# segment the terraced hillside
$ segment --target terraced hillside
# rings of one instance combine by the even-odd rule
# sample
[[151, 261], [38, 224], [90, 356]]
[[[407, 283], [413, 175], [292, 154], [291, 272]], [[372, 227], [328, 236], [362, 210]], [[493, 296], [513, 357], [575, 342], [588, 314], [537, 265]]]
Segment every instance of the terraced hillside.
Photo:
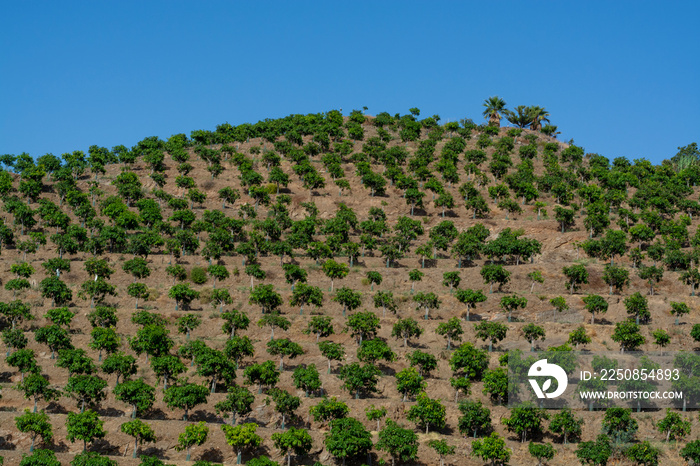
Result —
[[[189, 459], [218, 463], [277, 464], [254, 460], [264, 455], [281, 464], [375, 464], [405, 457], [405, 464], [440, 465], [438, 440], [456, 448], [444, 464], [483, 464], [472, 446], [494, 432], [510, 452], [510, 464], [536, 464], [527, 442], [553, 444], [557, 452], [549, 464], [572, 464], [582, 443], [598, 438], [605, 411], [575, 411], [584, 421], [580, 437], [566, 443], [547, 420], [523, 442], [506, 420], [513, 414], [504, 404], [502, 357], [507, 351], [538, 349], [618, 351], [622, 334], [627, 349], [655, 349], [690, 350], [697, 346], [690, 329], [699, 322], [697, 298], [690, 291], [698, 282], [697, 165], [607, 159], [534, 130], [475, 125], [470, 121], [445, 124], [413, 114], [365, 116], [356, 111], [346, 118], [337, 111], [192, 132], [167, 139], [146, 138], [133, 147], [100, 148], [56, 156], [3, 158], [7, 171], [0, 172], [4, 225], [0, 228], [4, 334], [8, 357], [1, 361], [0, 448], [6, 464], [18, 464], [32, 442], [31, 431], [19, 432], [15, 419], [35, 406], [32, 389], [52, 428], [52, 440], [36, 437], [36, 448], [53, 451], [61, 464], [144, 464], [134, 455], [134, 437], [123, 432], [136, 404], [137, 418], [151, 427], [156, 441], [141, 443], [138, 453], [172, 464], [190, 464]], [[633, 439], [659, 448], [663, 464], [686, 464], [679, 445], [665, 443], [666, 433], [654, 427], [667, 413], [658, 409], [631, 413], [639, 425]], [[94, 458], [87, 462], [75, 422], [89, 423], [94, 412], [104, 428], [85, 441]], [[491, 416], [474, 431], [467, 414], [479, 401]], [[194, 444], [189, 453], [179, 438], [189, 426]], [[683, 413], [692, 423], [691, 440], [700, 429], [696, 412]], [[605, 313], [590, 314], [595, 298]], [[257, 425], [256, 432], [235, 427], [249, 423]], [[204, 442], [194, 431], [209, 428]], [[231, 403], [241, 412], [233, 421]], [[235, 446], [247, 438], [250, 448]]]

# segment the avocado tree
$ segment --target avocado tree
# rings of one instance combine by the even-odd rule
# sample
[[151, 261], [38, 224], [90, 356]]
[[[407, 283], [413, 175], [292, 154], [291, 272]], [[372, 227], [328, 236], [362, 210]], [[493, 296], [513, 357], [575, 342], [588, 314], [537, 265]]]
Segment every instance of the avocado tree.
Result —
[[175, 307], [176, 312], [178, 308], [181, 304], [183, 309], [188, 309], [192, 301], [199, 298], [199, 292], [191, 289], [188, 284], [177, 284], [170, 288], [168, 293], [168, 297], [174, 299], [176, 304]]
[[510, 278], [510, 272], [501, 265], [499, 264], [487, 264], [482, 267], [480, 272], [485, 284], [490, 284], [489, 293], [493, 293], [493, 284], [497, 282], [498, 286], [499, 292], [503, 286], [509, 282]]
[[35, 441], [37, 437], [40, 437], [44, 443], [51, 441], [53, 437], [52, 426], [48, 415], [43, 410], [39, 413], [30, 413], [27, 408], [22, 416], [15, 417], [15, 425], [20, 432], [29, 434], [31, 438], [30, 452], [34, 452]]
[[525, 325], [522, 329], [523, 334], [525, 339], [531, 344], [530, 351], [533, 351], [533, 347], [534, 341], [539, 339], [543, 341], [545, 338], [545, 331], [543, 327], [535, 325], [534, 323], [530, 323]]
[[323, 357], [327, 358], [328, 364], [328, 369], [327, 373], [330, 374], [331, 372], [331, 362], [335, 360], [336, 361], [343, 361], [345, 357], [345, 351], [343, 346], [339, 343], [335, 343], [328, 341], [320, 341], [318, 343], [319, 349]]
[[461, 335], [464, 333], [459, 320], [457, 317], [452, 317], [446, 322], [440, 323], [436, 329], [436, 334], [443, 336], [447, 339], [447, 349], [451, 351], [451, 345], [452, 341], [461, 341]]
[[602, 297], [598, 295], [589, 295], [581, 299], [584, 303], [585, 308], [591, 313], [591, 325], [595, 324], [594, 323], [595, 314], [607, 313], [608, 307], [608, 302]]
[[583, 418], [577, 417], [570, 408], [564, 408], [555, 414], [552, 418], [549, 427], [552, 432], [556, 434], [562, 435], [564, 444], [566, 444], [570, 438], [580, 438], [584, 422]]
[[270, 341], [274, 340], [274, 329], [279, 328], [286, 331], [291, 327], [291, 323], [288, 319], [281, 315], [277, 312], [273, 312], [275, 313], [265, 314], [258, 322], [258, 326], [261, 328], [266, 326], [271, 328], [271, 336]]
[[551, 460], [554, 456], [556, 452], [551, 444], [547, 443], [538, 444], [531, 441], [528, 446], [528, 451], [532, 456], [538, 460], [538, 466], [541, 466], [543, 460]]
[[527, 299], [519, 296], [515, 295], [506, 296], [502, 297], [500, 301], [501, 308], [508, 313], [508, 321], [511, 321], [512, 312], [522, 308], [523, 310], [527, 305]]
[[179, 434], [178, 439], [178, 443], [175, 448], [175, 449], [179, 451], [186, 450], [186, 461], [190, 461], [191, 455], [191, 448], [195, 446], [200, 446], [205, 443], [208, 437], [209, 429], [206, 422], [202, 421], [198, 423], [189, 425], [185, 428], [185, 432]]
[[671, 309], [671, 314], [675, 316], [675, 325], [678, 325], [679, 321], [679, 317], [689, 313], [690, 309], [686, 303], [682, 302], [676, 302], [670, 301]]
[[184, 409], [183, 421], [187, 421], [189, 411], [198, 405], [206, 403], [209, 393], [209, 389], [204, 386], [192, 383], [188, 383], [180, 385], [174, 385], [165, 390], [163, 400], [170, 409]]
[[396, 465], [396, 460], [403, 462], [414, 460], [417, 458], [418, 442], [418, 436], [412, 430], [403, 428], [393, 420], [389, 419], [383, 429], [378, 434], [379, 440], [376, 446], [377, 449], [387, 452], [391, 458], [392, 466]]
[[274, 290], [274, 286], [271, 284], [266, 285], [260, 284], [255, 286], [250, 295], [249, 303], [260, 306], [263, 314], [275, 312], [282, 304], [282, 296]]
[[416, 405], [412, 406], [407, 412], [407, 417], [410, 421], [415, 422], [418, 427], [425, 427], [425, 433], [428, 434], [431, 425], [436, 428], [441, 429], [445, 426], [445, 408], [439, 400], [435, 399], [430, 399], [424, 392], [418, 395]]
[[361, 422], [351, 417], [332, 420], [330, 426], [330, 430], [325, 438], [324, 443], [330, 454], [342, 461], [343, 466], [346, 464], [346, 460], [364, 457], [371, 449], [373, 445], [371, 433], [367, 431]]
[[392, 328], [392, 332], [391, 336], [398, 339], [400, 338], [403, 339], [404, 347], [408, 346], [408, 340], [414, 337], [418, 338], [423, 333], [423, 329], [419, 327], [417, 322], [409, 317], [405, 319], [398, 319]]
[[317, 308], [321, 307], [323, 303], [323, 293], [319, 287], [305, 284], [306, 283], [300, 283], [293, 291], [290, 300], [290, 306], [300, 306], [300, 315], [303, 315], [303, 311], [304, 305], [309, 304], [313, 305]]
[[574, 265], [563, 268], [563, 272], [567, 279], [566, 287], [572, 295], [582, 284], [587, 284], [589, 275], [587, 269], [582, 265]]
[[624, 300], [624, 304], [627, 312], [630, 316], [635, 318], [636, 325], [640, 325], [640, 321], [647, 322], [650, 320], [651, 316], [647, 299], [638, 292], [636, 292]]
[[633, 351], [646, 342], [646, 338], [639, 333], [639, 325], [630, 321], [624, 321], [620, 322], [617, 322], [611, 339], [620, 344], [620, 348], [621, 354], [626, 349], [629, 351]]
[[486, 297], [481, 290], [465, 289], [464, 290], [458, 289], [455, 294], [456, 299], [461, 303], [467, 305], [467, 313], [465, 318], [466, 322], [470, 320], [470, 313], [473, 308], [475, 308], [476, 304], [486, 301]]
[[285, 356], [291, 359], [293, 359], [304, 353], [303, 348], [297, 343], [285, 338], [285, 339], [270, 340], [267, 344], [267, 352], [271, 355], [280, 357], [280, 371], [284, 371], [283, 361]]
[[102, 439], [106, 434], [103, 428], [104, 421], [100, 420], [96, 412], [92, 410], [88, 410], [80, 413], [69, 412], [66, 420], [67, 440], [73, 443], [77, 440], [83, 440], [83, 452], [87, 451], [87, 443], [91, 442], [95, 439]]
[[149, 424], [145, 423], [139, 419], [133, 419], [133, 420], [126, 422], [121, 425], [120, 430], [125, 434], [134, 437], [134, 449], [132, 457], [136, 459], [139, 444], [148, 443], [152, 443], [156, 441], [155, 433]]
[[505, 465], [509, 462], [511, 455], [511, 450], [507, 448], [504, 440], [496, 432], [492, 432], [489, 437], [486, 437], [482, 440], [474, 440], [471, 445], [472, 449], [471, 456], [479, 457], [484, 461], [491, 461], [491, 465], [493, 466], [497, 464]]
[[291, 466], [291, 457], [292, 453], [297, 456], [302, 456], [308, 454], [312, 447], [313, 443], [311, 435], [304, 429], [297, 429], [293, 427], [282, 433], [273, 433], [271, 438], [275, 447], [279, 450], [281, 454], [287, 457], [287, 466]]
[[145, 383], [141, 377], [140, 379], [128, 380], [116, 386], [113, 390], [116, 399], [132, 406], [132, 413], [131, 418], [135, 419], [138, 414], [142, 414], [149, 411], [155, 402], [155, 388]]
[[[253, 423], [247, 423], [236, 426], [232, 426], [224, 424], [221, 427], [226, 439], [226, 441], [234, 450], [237, 456], [237, 464], [241, 464], [242, 454], [247, 450], [253, 450], [259, 447], [262, 442], [262, 438], [256, 434], [257, 424]], [[252, 462], [248, 462], [247, 464], [252, 464]]]
[[510, 417], [503, 418], [502, 421], [508, 431], [515, 433], [521, 437], [521, 442], [524, 443], [528, 438], [541, 432], [543, 428], [542, 421], [549, 419], [549, 415], [543, 409], [538, 408], [531, 404], [526, 403], [516, 407], [512, 408], [510, 412]]
[[231, 426], [236, 425], [236, 416], [244, 416], [248, 414], [252, 411], [252, 404], [255, 399], [253, 394], [245, 387], [234, 384], [235, 385], [230, 386], [226, 398], [222, 401], [216, 404], [215, 407], [217, 413], [227, 413], [231, 415]]

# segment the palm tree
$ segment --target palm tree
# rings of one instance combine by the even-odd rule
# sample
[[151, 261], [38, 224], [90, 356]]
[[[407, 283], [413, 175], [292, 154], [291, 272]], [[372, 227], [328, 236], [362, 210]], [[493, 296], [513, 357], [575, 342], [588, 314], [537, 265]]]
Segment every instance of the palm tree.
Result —
[[483, 113], [483, 114], [489, 121], [490, 126], [500, 127], [500, 123], [501, 115], [498, 113], [505, 109], [506, 102], [502, 99], [497, 96], [493, 96], [485, 100], [483, 104], [486, 108]]
[[548, 119], [549, 113], [544, 108], [537, 106], [529, 107], [529, 114], [532, 121], [531, 124], [531, 129], [535, 131], [541, 130], [542, 126], [542, 122], [550, 123], [550, 120]]
[[522, 105], [518, 105], [520, 106], [515, 107], [515, 112], [505, 109], [503, 112], [506, 119], [511, 123], [515, 125], [520, 128], [525, 128], [532, 123], [532, 118], [529, 111], [529, 107]]

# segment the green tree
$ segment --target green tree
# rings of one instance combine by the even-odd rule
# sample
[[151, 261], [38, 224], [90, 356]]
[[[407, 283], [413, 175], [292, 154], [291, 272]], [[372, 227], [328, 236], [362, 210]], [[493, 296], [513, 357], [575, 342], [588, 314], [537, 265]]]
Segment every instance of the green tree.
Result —
[[138, 355], [144, 353], [148, 356], [157, 357], [168, 353], [174, 344], [173, 340], [169, 337], [169, 331], [160, 325], [156, 324], [150, 324], [136, 331], [136, 337], [130, 338], [129, 342], [132, 349]]
[[575, 345], [575, 348], [578, 349], [578, 344], [589, 344], [591, 341], [591, 337], [587, 333], [585, 328], [582, 324], [581, 326], [577, 327], [573, 332], [569, 333], [569, 337], [567, 343]]
[[188, 284], [177, 284], [170, 288], [168, 293], [168, 297], [175, 300], [176, 304], [175, 309], [177, 311], [180, 304], [184, 310], [188, 309], [192, 301], [199, 298], [199, 292], [191, 289]]
[[619, 294], [622, 291], [623, 287], [629, 285], [629, 271], [619, 266], [610, 265], [606, 265], [604, 270], [603, 279], [610, 288], [609, 293], [612, 295], [614, 287]]
[[326, 436], [324, 442], [326, 447], [330, 454], [336, 458], [341, 459], [343, 466], [345, 466], [347, 459], [353, 459], [363, 457], [369, 452], [372, 447], [372, 436], [359, 421], [351, 417], [332, 420], [330, 424], [330, 431]]
[[378, 378], [381, 373], [377, 367], [372, 364], [366, 364], [362, 366], [358, 363], [351, 363], [341, 367], [338, 378], [343, 382], [343, 388], [351, 393], [355, 393], [355, 397], [359, 400], [361, 393], [373, 393], [377, 391]]
[[128, 379], [132, 375], [136, 374], [137, 370], [136, 361], [134, 357], [130, 355], [126, 355], [119, 351], [118, 353], [110, 354], [103, 363], [102, 368], [103, 372], [110, 374], [116, 374], [117, 378], [116, 383], [118, 386], [120, 377], [124, 380]]
[[612, 407], [606, 409], [605, 415], [602, 422], [602, 433], [608, 436], [612, 443], [613, 450], [620, 450], [635, 438], [638, 427], [638, 422], [631, 415], [631, 410], [619, 407]]
[[216, 387], [219, 381], [229, 384], [236, 378], [235, 369], [235, 364], [229, 360], [223, 351], [212, 349], [205, 346], [195, 354], [195, 362], [197, 365], [197, 373], [202, 376], [210, 379], [210, 384], [211, 393], [216, 393]]
[[330, 374], [331, 372], [331, 362], [335, 360], [336, 361], [340, 361], [344, 360], [345, 356], [345, 351], [343, 346], [339, 343], [335, 343], [328, 341], [320, 341], [318, 344], [322, 356], [326, 358], [328, 362], [328, 369], [327, 373]]
[[651, 319], [651, 314], [649, 310], [647, 299], [638, 292], [636, 292], [624, 300], [625, 307], [630, 317], [634, 317], [637, 325], [641, 322], [647, 322]]
[[670, 301], [671, 309], [670, 313], [676, 317], [675, 325], [678, 325], [679, 316], [680, 317], [688, 313], [689, 315], [690, 309], [686, 303], [682, 302], [676, 302]]
[[304, 305], [311, 304], [318, 308], [322, 307], [323, 301], [323, 293], [319, 287], [309, 285], [301, 283], [293, 290], [290, 302], [291, 306], [300, 306], [300, 315], [302, 315]]
[[445, 425], [445, 408], [439, 400], [430, 399], [423, 391], [416, 399], [417, 403], [407, 411], [407, 419], [415, 423], [419, 427], [425, 427], [425, 433], [428, 434], [430, 425], [441, 430]]
[[436, 334], [443, 336], [447, 339], [447, 349], [451, 351], [451, 345], [452, 341], [461, 341], [461, 335], [464, 333], [459, 320], [457, 317], [452, 317], [446, 322], [440, 323], [436, 329]]
[[695, 440], [687, 443], [684, 448], [680, 450], [680, 456], [691, 464], [697, 464], [700, 460], [700, 440]]
[[121, 425], [120, 430], [125, 434], [134, 437], [134, 451], [132, 457], [136, 459], [139, 444], [148, 443], [152, 443], [156, 441], [155, 433], [149, 424], [145, 423], [139, 419], [133, 419], [133, 420], [126, 422]]
[[658, 466], [659, 462], [659, 457], [661, 453], [660, 449], [651, 445], [648, 440], [631, 446], [625, 451], [625, 455], [631, 460], [640, 465], [651, 466]]
[[455, 294], [456, 299], [461, 303], [467, 305], [467, 311], [466, 320], [469, 321], [470, 319], [470, 313], [473, 308], [475, 308], [476, 304], [486, 301], [486, 297], [481, 290], [477, 290], [467, 289], [462, 290], [458, 289]]
[[440, 466], [444, 466], [444, 460], [446, 456], [450, 456], [455, 454], [456, 449], [454, 446], [450, 446], [444, 439], [436, 440], [438, 439], [433, 439], [428, 442], [428, 446], [432, 448], [440, 458]]
[[342, 287], [337, 290], [335, 297], [332, 298], [332, 300], [337, 302], [343, 306], [343, 316], [347, 315], [346, 314], [346, 310], [352, 311], [360, 307], [361, 303], [361, 293], [346, 287]]
[[299, 407], [301, 403], [301, 399], [284, 390], [278, 388], [274, 388], [269, 391], [271, 398], [266, 399], [266, 403], [273, 401], [275, 404], [275, 410], [282, 415], [281, 424], [281, 429], [285, 429], [285, 422], [287, 417], [293, 418], [295, 416], [295, 412]]
[[88, 410], [80, 413], [69, 412], [66, 420], [67, 440], [73, 443], [77, 440], [82, 440], [84, 445], [83, 449], [84, 453], [87, 449], [87, 443], [91, 442], [95, 439], [102, 439], [106, 434], [103, 428], [104, 421], [100, 420], [96, 412], [92, 410]]
[[589, 295], [581, 299], [584, 303], [585, 308], [591, 313], [591, 325], [593, 325], [596, 312], [597, 313], [606, 313], [608, 309], [608, 302], [602, 297], [598, 295]]
[[188, 383], [181, 385], [174, 385], [169, 387], [164, 392], [164, 396], [163, 400], [170, 409], [184, 409], [183, 421], [187, 421], [188, 414], [190, 410], [199, 405], [207, 402], [207, 397], [209, 394], [209, 389], [204, 386], [192, 383]]
[[121, 341], [114, 328], [94, 327], [91, 332], [91, 342], [87, 345], [91, 348], [99, 351], [98, 356], [98, 361], [102, 361], [102, 350], [110, 354], [115, 352], [120, 347]]
[[493, 351], [493, 344], [499, 342], [505, 338], [508, 328], [506, 325], [493, 321], [482, 321], [481, 323], [475, 324], [474, 329], [476, 333], [476, 337], [484, 341], [489, 340], [489, 352]]
[[501, 308], [508, 313], [508, 321], [511, 321], [512, 312], [517, 310], [521, 308], [524, 309], [527, 305], [527, 299], [519, 296], [515, 295], [506, 296], [502, 297], [500, 301]]
[[541, 466], [543, 460], [551, 460], [554, 456], [556, 452], [552, 446], [552, 445], [547, 443], [537, 444], [531, 441], [528, 446], [528, 450], [531, 455], [538, 460], [538, 466]]
[[263, 314], [275, 312], [282, 304], [282, 298], [274, 289], [274, 285], [264, 285], [260, 284], [255, 286], [250, 295], [249, 303], [260, 306]]
[[158, 378], [158, 382], [163, 378], [163, 391], [167, 390], [168, 386], [168, 381], [185, 372], [187, 369], [178, 356], [167, 354], [166, 355], [155, 357], [151, 359], [151, 367], [154, 373]]
[[141, 298], [147, 298], [149, 295], [149, 290], [147, 286], [143, 283], [134, 282], [127, 286], [127, 291], [128, 295], [136, 299], [135, 305], [135, 309], [138, 309], [138, 300]]
[[106, 397], [104, 390], [108, 384], [104, 380], [96, 376], [90, 375], [76, 375], [69, 378], [64, 390], [67, 396], [73, 397], [81, 408], [81, 413], [84, 413], [86, 405], [93, 406], [99, 405]]
[[237, 416], [244, 416], [248, 414], [252, 411], [252, 404], [255, 400], [254, 395], [245, 387], [233, 384], [235, 385], [230, 386], [226, 398], [215, 405], [216, 413], [230, 413], [231, 417], [231, 426], [235, 425]]
[[37, 409], [38, 401], [42, 400], [46, 402], [50, 402], [58, 399], [61, 395], [60, 391], [51, 387], [46, 377], [38, 373], [30, 373], [24, 380], [18, 384], [17, 388], [24, 393], [25, 399], [34, 399], [34, 405], [33, 412], [36, 413]]
[[330, 398], [324, 397], [317, 405], [313, 406], [309, 409], [310, 414], [314, 419], [315, 422], [328, 423], [333, 420], [343, 418], [347, 416], [349, 412], [349, 408], [345, 402], [339, 400], [335, 397]]
[[531, 404], [524, 404], [511, 409], [510, 416], [501, 420], [508, 431], [512, 432], [520, 436], [522, 444], [527, 440], [529, 434], [531, 437], [540, 433], [543, 427], [542, 424], [543, 420], [547, 420], [549, 416], [543, 409], [538, 408]]
[[405, 319], [398, 319], [393, 327], [391, 336], [397, 339], [403, 339], [404, 347], [406, 347], [409, 339], [414, 337], [417, 338], [423, 333], [423, 329], [419, 327], [417, 322], [412, 318], [409, 317]]
[[229, 339], [233, 339], [236, 335], [236, 330], [243, 330], [247, 329], [250, 323], [250, 319], [246, 313], [237, 310], [233, 310], [222, 313], [221, 317], [224, 321], [222, 328], [223, 333], [229, 334]]
[[484, 281], [484, 283], [489, 284], [490, 288], [489, 293], [493, 293], [493, 284], [497, 282], [499, 291], [501, 290], [502, 286], [508, 283], [510, 279], [510, 272], [501, 265], [499, 264], [486, 264], [481, 269], [480, 273]]
[[278, 383], [280, 375], [280, 373], [277, 369], [274, 362], [270, 361], [266, 361], [261, 364], [253, 364], [247, 367], [244, 371], [244, 375], [248, 384], [252, 384], [254, 383], [258, 385], [258, 393], [262, 393], [262, 386], [272, 387]]
[[200, 446], [205, 443], [208, 437], [209, 429], [206, 422], [202, 421], [198, 423], [189, 425], [185, 428], [185, 432], [179, 434], [178, 439], [178, 443], [175, 448], [178, 451], [186, 450], [187, 454], [186, 457], [186, 461], [190, 461], [191, 455], [191, 448], [194, 446]]
[[583, 265], [574, 265], [563, 268], [563, 272], [566, 277], [568, 281], [566, 287], [572, 295], [576, 291], [577, 291], [581, 284], [588, 284], [588, 272]]
[[410, 367], [405, 369], [404, 369], [396, 374], [396, 379], [397, 389], [403, 396], [403, 402], [405, 402], [408, 396], [413, 396], [425, 390], [426, 386], [423, 376], [421, 376], [415, 368]]
[[378, 434], [379, 440], [376, 446], [378, 450], [386, 451], [391, 458], [392, 466], [396, 464], [397, 459], [401, 462], [413, 460], [417, 459], [418, 441], [418, 437], [412, 430], [403, 428], [393, 420], [389, 419], [384, 427]]
[[429, 311], [432, 309], [439, 309], [441, 302], [436, 294], [432, 292], [424, 293], [426, 292], [419, 292], [413, 296], [412, 300], [418, 304], [416, 310], [423, 308], [425, 312], [424, 317], [427, 320], [429, 317]]
[[671, 439], [676, 440], [683, 440], [691, 431], [691, 421], [682, 417], [679, 413], [667, 409], [665, 417], [655, 424], [660, 433], [666, 433], [666, 442], [669, 442]]
[[27, 408], [22, 416], [15, 417], [15, 425], [20, 432], [29, 434], [32, 441], [29, 452], [33, 452], [36, 438], [40, 436], [44, 443], [51, 441], [53, 437], [52, 426], [48, 415], [43, 410], [39, 413], [31, 413]]
[[272, 355], [280, 357], [280, 371], [283, 371], [283, 360], [286, 355], [291, 360], [304, 353], [303, 348], [299, 344], [288, 339], [278, 339], [276, 340], [270, 340], [267, 344], [267, 352]]
[[640, 266], [638, 272], [638, 276], [643, 280], [647, 281], [649, 285], [650, 289], [650, 295], [654, 296], [654, 283], [658, 283], [663, 277], [663, 270], [661, 267], [651, 266]]
[[186, 334], [186, 339], [189, 340], [191, 331], [195, 329], [201, 325], [202, 321], [201, 317], [197, 315], [193, 314], [186, 314], [186, 315], [179, 317], [177, 321], [178, 329], [178, 333], [182, 334]]
[[281, 453], [287, 457], [287, 466], [291, 466], [291, 456], [292, 452], [297, 456], [302, 456], [308, 454], [312, 447], [313, 443], [311, 435], [304, 429], [298, 429], [291, 427], [290, 429], [282, 433], [273, 433], [271, 438], [275, 446]]
[[147, 384], [141, 378], [136, 380], [128, 380], [116, 386], [113, 390], [116, 399], [132, 406], [132, 419], [136, 418], [137, 414], [142, 414], [148, 412], [152, 407], [155, 402], [155, 388]]
[[570, 438], [580, 438], [584, 422], [583, 418], [577, 417], [571, 409], [566, 408], [556, 413], [553, 417], [549, 427], [552, 432], [563, 436], [563, 443], [566, 444]]
[[392, 362], [396, 359], [396, 355], [387, 344], [387, 343], [380, 339], [374, 338], [375, 339], [364, 340], [360, 345], [357, 351], [357, 356], [360, 361], [373, 364], [380, 360], [384, 360], [388, 362]]
[[531, 346], [530, 351], [533, 351], [533, 347], [534, 341], [539, 340], [537, 339], [544, 341], [545, 337], [545, 331], [543, 327], [538, 326], [533, 323], [530, 323], [525, 325], [522, 329], [525, 339], [529, 342]]
[[24, 348], [26, 349], [21, 349], [13, 353], [8, 357], [6, 359], [7, 364], [12, 367], [15, 367], [21, 374], [21, 380], [24, 381], [24, 375], [28, 372], [32, 373], [39, 372], [40, 369], [36, 362], [36, 358], [33, 350]]
[[266, 326], [271, 328], [271, 336], [270, 341], [274, 340], [274, 329], [279, 328], [286, 331], [290, 328], [291, 322], [286, 318], [281, 315], [277, 312], [273, 312], [275, 313], [265, 314], [258, 322], [258, 326], [262, 328]]
[[51, 450], [45, 449], [37, 449], [33, 454], [28, 456], [23, 453], [22, 458], [19, 464], [21, 466], [61, 466], [61, 462], [57, 460], [55, 453]]
[[349, 271], [348, 266], [342, 263], [338, 263], [331, 259], [328, 259], [322, 266], [322, 268], [327, 277], [331, 279], [331, 285], [330, 290], [332, 293], [334, 286], [334, 279], [341, 279], [346, 277]]
[[472, 451], [471, 455], [482, 458], [483, 461], [491, 461], [491, 465], [495, 466], [497, 463], [503, 465], [507, 464], [511, 456], [511, 450], [507, 448], [505, 442], [496, 432], [492, 432], [490, 436], [485, 438], [483, 440], [476, 440], [472, 442]]
[[484, 375], [483, 380], [484, 385], [483, 394], [488, 394], [494, 403], [499, 404], [507, 401], [508, 397], [508, 374], [505, 368], [496, 368], [495, 370], [487, 369]]
[[[247, 423], [236, 426], [231, 426], [224, 424], [221, 427], [226, 439], [226, 441], [234, 450], [237, 456], [237, 464], [241, 464], [242, 454], [247, 450], [253, 450], [259, 447], [262, 442], [262, 438], [256, 434], [257, 424], [253, 423]], [[250, 465], [254, 463], [250, 460], [247, 464]]]
[[314, 392], [319, 389], [322, 385], [318, 371], [313, 363], [309, 365], [301, 365], [296, 368], [293, 373], [292, 378], [294, 385], [297, 389], [301, 389], [305, 391], [307, 398], [310, 392]]
[[241, 337], [237, 336], [226, 341], [225, 353], [228, 357], [234, 360], [238, 369], [241, 359], [246, 356], [254, 356], [254, 348], [252, 342], [248, 336]]
[[324, 338], [329, 336], [335, 333], [332, 323], [332, 320], [330, 316], [313, 316], [304, 332], [308, 334], [316, 334], [316, 338], [317, 344], [322, 335]]

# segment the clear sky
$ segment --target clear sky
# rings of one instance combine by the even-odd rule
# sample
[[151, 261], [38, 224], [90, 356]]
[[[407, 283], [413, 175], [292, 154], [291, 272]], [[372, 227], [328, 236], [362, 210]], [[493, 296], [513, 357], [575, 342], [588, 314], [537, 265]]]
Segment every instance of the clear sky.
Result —
[[599, 1], [502, 1], [354, 1], [350, 2], [266, 1], [148, 1], [4, 2], [0, 19], [0, 153], [59, 154], [96, 145], [110, 147], [120, 144], [130, 146], [144, 138], [210, 128], [227, 121], [236, 124], [291, 114], [369, 108], [368, 113], [407, 113], [410, 107], [420, 107], [422, 116], [440, 114], [443, 123], [467, 117], [482, 123], [482, 101], [492, 95], [502, 96], [510, 108], [520, 104], [545, 106], [561, 133], [560, 137], [608, 157], [646, 158], [656, 163], [675, 154], [678, 146], [700, 141], [700, 2]]

